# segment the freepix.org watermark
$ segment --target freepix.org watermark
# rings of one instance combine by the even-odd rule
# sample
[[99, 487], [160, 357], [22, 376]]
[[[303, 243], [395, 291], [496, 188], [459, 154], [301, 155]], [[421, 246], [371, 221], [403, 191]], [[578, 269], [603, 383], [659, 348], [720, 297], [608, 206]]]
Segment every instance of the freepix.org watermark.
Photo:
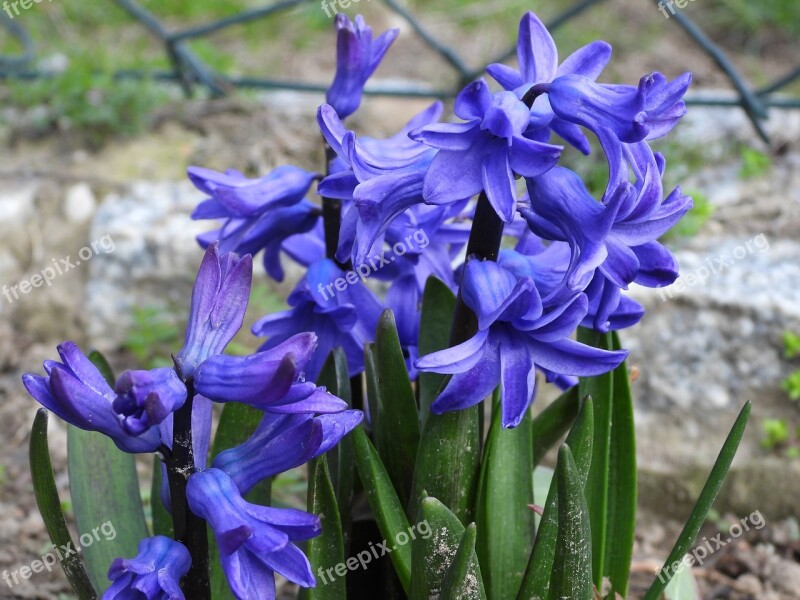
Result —
[[[45, 0], [5, 0], [3, 3], [3, 9], [8, 15], [9, 19], [14, 19], [15, 15], [20, 16], [20, 7], [23, 10], [29, 10], [35, 4], [39, 4]], [[13, 8], [14, 14], [11, 13]], [[53, 0], [48, 0], [49, 2]]]
[[430, 243], [427, 233], [423, 229], [418, 229], [393, 245], [390, 254], [384, 251], [380, 254], [369, 258], [364, 262], [327, 285], [318, 284], [318, 291], [326, 301], [334, 297], [337, 291], [344, 291], [348, 285], [354, 285], [360, 281], [364, 281], [373, 273], [395, 261], [398, 256], [402, 256], [414, 248], [425, 249]]
[[55, 278], [77, 267], [83, 262], [90, 260], [96, 254], [109, 254], [115, 250], [115, 244], [110, 235], [106, 234], [78, 251], [78, 258], [74, 259], [69, 254], [64, 258], [52, 259], [52, 266], [48, 266], [24, 280], [12, 286], [3, 285], [1, 290], [7, 301], [12, 303], [23, 295], [30, 293], [32, 289], [44, 286], [50, 287]]
[[340, 9], [345, 10], [353, 4], [357, 4], [361, 0], [321, 0], [321, 6], [326, 15], [330, 18], [338, 14]]
[[729, 268], [736, 262], [756, 253], [768, 252], [770, 246], [769, 241], [764, 234], [760, 234], [733, 248], [730, 253], [723, 253], [715, 258], [707, 258], [704, 264], [692, 271], [682, 272], [679, 278], [672, 285], [657, 289], [661, 301], [667, 301], [695, 286], [702, 286], [713, 276], [717, 275]]
[[[676, 15], [675, 5], [678, 9], [682, 9], [686, 7], [690, 1], [692, 2], [695, 0], [660, 0], [658, 4], [658, 9], [661, 11], [665, 18], [669, 19], [671, 15]], [[670, 9], [668, 14], [667, 9]]]
[[761, 512], [757, 510], [742, 519], [737, 523], [733, 523], [729, 528], [727, 537], [723, 538], [724, 534], [721, 532], [711, 538], [704, 537], [703, 542], [682, 558], [669, 565], [665, 565], [658, 577], [663, 583], [675, 576], [680, 570], [694, 565], [702, 566], [707, 558], [747, 532], [752, 528], [758, 530], [765, 526], [766, 522]]
[[345, 561], [327, 569], [319, 568], [317, 574], [322, 585], [326, 585], [339, 577], [344, 577], [348, 571], [354, 571], [360, 568], [367, 569], [373, 558], [376, 560], [386, 555], [416, 539], [417, 534], [423, 539], [428, 540], [432, 534], [429, 523], [425, 520], [409, 527], [408, 531], [399, 531], [394, 538], [394, 543], [390, 548], [388, 540], [374, 544], [369, 541], [368, 548], [350, 557]]
[[111, 521], [106, 521], [101, 525], [79, 536], [79, 546], [73, 546], [72, 542], [58, 547], [53, 545], [51, 551], [41, 556], [40, 560], [35, 560], [29, 565], [22, 566], [12, 571], [4, 570], [2, 574], [2, 578], [10, 588], [24, 580], [30, 579], [34, 573], [40, 573], [44, 571], [51, 572], [53, 567], [59, 562], [63, 562], [66, 557], [75, 556], [84, 549], [102, 540], [111, 541], [115, 539], [117, 535], [115, 528]]

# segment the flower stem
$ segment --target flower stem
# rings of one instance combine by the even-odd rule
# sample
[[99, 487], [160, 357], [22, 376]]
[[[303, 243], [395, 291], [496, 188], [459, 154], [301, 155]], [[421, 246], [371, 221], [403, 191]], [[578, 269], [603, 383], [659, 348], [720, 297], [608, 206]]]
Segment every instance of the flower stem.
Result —
[[[482, 192], [479, 197], [474, 216], [466, 251], [467, 261], [474, 258], [493, 260], [497, 259], [502, 238], [504, 224], [489, 202], [485, 192]], [[459, 292], [451, 330], [450, 346], [462, 343], [474, 335], [477, 331], [477, 318], [471, 309], [464, 304], [460, 291]]]
[[171, 507], [175, 538], [186, 546], [192, 559], [191, 568], [182, 581], [182, 589], [186, 597], [195, 600], [210, 600], [209, 558], [206, 522], [197, 516], [189, 509], [186, 496], [186, 488], [189, 477], [195, 470], [192, 441], [192, 410], [194, 394], [193, 381], [186, 381], [187, 390], [187, 400], [181, 408], [173, 414], [173, 445], [171, 455], [166, 462], [171, 500]]
[[[339, 234], [341, 226], [342, 216], [342, 211], [341, 200], [333, 198], [322, 197], [322, 213], [326, 252], [326, 257], [334, 261], [341, 269], [345, 270], [349, 269], [348, 265], [339, 262], [336, 258], [336, 253], [339, 242]], [[336, 157], [336, 153], [326, 141], [324, 145], [325, 149], [325, 156], [326, 174], [330, 174], [330, 164]]]

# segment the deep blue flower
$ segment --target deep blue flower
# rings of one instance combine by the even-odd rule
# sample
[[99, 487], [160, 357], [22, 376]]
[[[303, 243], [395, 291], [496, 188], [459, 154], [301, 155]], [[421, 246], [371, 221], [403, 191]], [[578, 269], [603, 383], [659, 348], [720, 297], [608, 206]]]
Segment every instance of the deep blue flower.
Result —
[[122, 427], [131, 435], [139, 435], [154, 425], [158, 425], [170, 414], [182, 406], [187, 398], [187, 387], [178, 377], [173, 368], [159, 368], [150, 370], [133, 370], [124, 372], [117, 380], [114, 389], [117, 395], [112, 405], [114, 410], [122, 419]]
[[221, 227], [198, 236], [199, 243], [205, 248], [219, 239], [219, 253], [235, 252], [240, 255], [249, 254], [254, 256], [263, 249], [264, 253], [263, 260], [266, 271], [274, 280], [283, 281], [284, 273], [280, 259], [280, 251], [283, 243], [287, 238], [310, 231], [319, 221], [320, 209], [304, 198], [318, 175], [293, 166], [280, 166], [264, 177], [250, 180], [234, 170], [223, 174], [197, 167], [190, 167], [189, 176], [198, 189], [212, 195], [194, 210], [192, 219], [225, 219]]
[[232, 478], [241, 494], [246, 494], [258, 483], [267, 478], [297, 467], [326, 452], [338, 444], [340, 440], [357, 426], [363, 420], [363, 412], [356, 410], [345, 410], [337, 413], [315, 416], [311, 414], [289, 414], [285, 415], [265, 414], [253, 435], [241, 445], [222, 452], [213, 461], [213, 467], [224, 471]]
[[270, 336], [260, 350], [274, 348], [300, 331], [316, 332], [318, 339], [318, 347], [305, 367], [306, 380], [314, 381], [328, 356], [334, 348], [341, 346], [346, 354], [350, 376], [355, 376], [364, 370], [364, 344], [373, 339], [382, 307], [380, 303], [354, 272], [343, 273], [332, 260], [324, 259], [309, 266], [307, 273], [288, 298], [289, 310], [265, 316], [253, 325], [252, 332], [258, 336]]
[[346, 14], [339, 12], [334, 19], [337, 32], [337, 65], [335, 77], [326, 95], [326, 101], [335, 108], [342, 120], [354, 113], [360, 105], [364, 86], [379, 65], [384, 56], [399, 33], [398, 29], [388, 30], [373, 40], [373, 33], [360, 14], [352, 22]]
[[305, 369], [314, 356], [317, 345], [317, 336], [313, 333], [300, 333], [270, 348], [245, 357], [220, 355], [205, 360], [196, 371], [194, 383], [196, 391], [215, 401], [222, 402], [234, 401], [250, 405], [269, 412], [280, 413], [290, 413], [339, 412], [348, 406], [344, 401], [311, 382], [305, 380]]
[[217, 243], [208, 247], [200, 266], [193, 290], [189, 322], [187, 327], [184, 346], [174, 359], [183, 379], [190, 378], [199, 364], [211, 356], [220, 354], [241, 328], [248, 301], [252, 276], [252, 258], [248, 254], [242, 257], [229, 253], [219, 256]]
[[580, 344], [569, 337], [586, 315], [587, 300], [584, 294], [575, 294], [572, 298], [553, 308], [546, 308], [532, 278], [520, 277], [493, 261], [470, 260], [465, 268], [461, 291], [464, 302], [478, 317], [478, 332], [464, 343], [420, 358], [415, 364], [419, 370], [453, 375], [430, 409], [435, 413], [463, 409], [478, 403], [490, 394], [500, 384], [503, 427], [513, 427], [519, 424], [534, 397], [537, 367], [547, 371], [551, 379], [557, 376], [589, 376], [604, 373], [618, 366], [627, 355], [626, 351], [609, 352]]
[[347, 130], [333, 108], [323, 104], [318, 111], [318, 122], [325, 138], [346, 168], [330, 175], [320, 182], [318, 192], [324, 197], [340, 199], [352, 203], [344, 208], [337, 257], [342, 263], [351, 260], [356, 265], [362, 264], [380, 242], [380, 238], [395, 219], [410, 207], [424, 203], [422, 192], [424, 176], [437, 151], [424, 144], [412, 140], [407, 136], [410, 132], [438, 120], [442, 111], [442, 104], [438, 101], [411, 119], [400, 132], [384, 140], [356, 136], [355, 132]]
[[309, 539], [320, 534], [321, 526], [319, 517], [294, 509], [280, 509], [250, 504], [244, 500], [232, 479], [222, 470], [213, 468], [192, 474], [187, 485], [187, 498], [190, 508], [194, 513], [207, 521], [213, 532], [220, 552], [221, 563], [231, 589], [238, 600], [273, 600], [275, 596], [274, 572], [278, 573], [287, 579], [304, 587], [313, 587], [316, 583], [307, 558], [293, 542]]
[[[577, 50], [558, 65], [558, 52], [554, 41], [547, 29], [535, 14], [528, 12], [521, 19], [517, 46], [518, 70], [502, 64], [492, 64], [487, 67], [487, 72], [507, 90], [515, 92], [522, 99], [533, 85], [551, 83], [555, 78], [567, 75], [580, 75], [594, 81], [609, 61], [612, 51], [611, 45], [603, 41], [595, 41]], [[559, 118], [553, 113], [547, 94], [537, 96], [531, 108], [530, 126], [533, 130], [547, 127], [587, 155], [590, 150], [589, 142], [578, 125]]]
[[188, 550], [180, 543], [164, 536], [156, 536], [140, 540], [137, 557], [129, 559], [118, 558], [113, 561], [108, 573], [109, 579], [113, 582], [109, 589], [102, 595], [102, 600], [184, 600], [185, 596], [179, 586], [180, 579], [187, 573], [191, 565], [191, 558]]
[[67, 341], [56, 347], [63, 363], [49, 360], [44, 362], [45, 376], [26, 373], [22, 378], [23, 383], [32, 397], [65, 421], [84, 430], [100, 432], [110, 437], [122, 451], [134, 453], [151, 452], [158, 448], [160, 441], [158, 427], [150, 427], [138, 435], [132, 435], [123, 427], [121, 417], [112, 409], [116, 394], [99, 371], [74, 343]]
[[491, 93], [485, 81], [481, 79], [463, 89], [455, 100], [454, 113], [467, 122], [428, 125], [408, 134], [411, 138], [439, 149], [425, 176], [423, 194], [426, 201], [433, 204], [444, 204], [472, 197], [483, 190], [500, 218], [507, 223], [512, 222], [516, 209], [517, 199], [515, 175], [534, 177], [550, 170], [558, 161], [562, 148], [531, 139], [523, 135], [528, 127], [530, 118], [530, 109], [512, 92]]

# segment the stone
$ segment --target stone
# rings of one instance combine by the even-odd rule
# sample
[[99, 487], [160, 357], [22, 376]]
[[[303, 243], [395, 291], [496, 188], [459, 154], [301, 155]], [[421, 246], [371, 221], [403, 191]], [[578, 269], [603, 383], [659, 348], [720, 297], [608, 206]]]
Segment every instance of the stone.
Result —
[[91, 188], [87, 183], [82, 182], [69, 187], [66, 192], [64, 202], [64, 215], [70, 223], [82, 223], [88, 221], [94, 214], [96, 207], [96, 200]]

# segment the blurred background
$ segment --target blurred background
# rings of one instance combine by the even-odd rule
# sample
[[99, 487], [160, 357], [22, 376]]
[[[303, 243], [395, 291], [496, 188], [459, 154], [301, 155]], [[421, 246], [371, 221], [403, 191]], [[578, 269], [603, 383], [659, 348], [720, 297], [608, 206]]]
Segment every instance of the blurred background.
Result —
[[[202, 255], [193, 237], [210, 226], [188, 218], [202, 197], [184, 177], [189, 164], [259, 176], [286, 162], [316, 170], [324, 163], [315, 113], [336, 66], [333, 21], [319, 1], [286, 2], [286, 10], [181, 41], [172, 48], [183, 70], [179, 74], [157, 32], [189, 29], [265, 6], [257, 0], [140, 0], [135, 4], [118, 0], [27, 0], [2, 4], [0, 36], [0, 287], [0, 502], [0, 570], [20, 568], [47, 551], [47, 537], [33, 497], [27, 459], [28, 432], [37, 406], [20, 385], [20, 375], [55, 357], [55, 344], [67, 339], [105, 351], [116, 369], [164, 366], [181, 344], [193, 278]], [[669, 237], [684, 272], [678, 284], [664, 290], [631, 290], [649, 311], [641, 324], [623, 334], [635, 370], [640, 502], [633, 597], [665, 558], [741, 405], [748, 399], [755, 403], [748, 433], [704, 534], [711, 536], [759, 511], [765, 522], [715, 552], [695, 574], [703, 598], [800, 599], [800, 533], [797, 504], [800, 493], [800, 133], [800, 43], [800, 4], [794, 0], [680, 0], [685, 6], [641, 0], [580, 2], [581, 9], [553, 32], [562, 58], [595, 38], [614, 45], [614, 57], [600, 80], [635, 84], [641, 75], [657, 69], [671, 78], [687, 70], [694, 73], [693, 106], [670, 138], [655, 145], [667, 158], [667, 186], [681, 185], [695, 199], [695, 208]], [[345, 13], [362, 13], [377, 32], [397, 26], [402, 32], [370, 84], [373, 89], [404, 94], [369, 96], [349, 124], [374, 137], [391, 133], [438, 95], [457, 90], [464, 79], [504, 54], [515, 43], [520, 15], [532, 9], [548, 24], [572, 7], [564, 1], [353, 0]], [[748, 114], [734, 85], [712, 56], [686, 32], [686, 17], [724, 52], [747, 90], [769, 91], [773, 82], [787, 83], [773, 94], [757, 96]], [[271, 283], [258, 267], [248, 320], [283, 308], [299, 272], [292, 270], [283, 285]], [[63, 573], [44, 573], [10, 589], [0, 580], [0, 598], [70, 598]], [[64, 506], [70, 511], [64, 426], [52, 419], [51, 450]], [[304, 472], [284, 474], [274, 485], [274, 495], [285, 505], [304, 505]], [[602, 160], [568, 155], [564, 159], [600, 190], [607, 174]], [[245, 331], [235, 341], [234, 352], [252, 352], [260, 343]], [[458, 56], [442, 55], [423, 40], [415, 25]], [[56, 266], [61, 272], [47, 285], [36, 286], [36, 275]], [[760, 101], [766, 114], [756, 119]]]

